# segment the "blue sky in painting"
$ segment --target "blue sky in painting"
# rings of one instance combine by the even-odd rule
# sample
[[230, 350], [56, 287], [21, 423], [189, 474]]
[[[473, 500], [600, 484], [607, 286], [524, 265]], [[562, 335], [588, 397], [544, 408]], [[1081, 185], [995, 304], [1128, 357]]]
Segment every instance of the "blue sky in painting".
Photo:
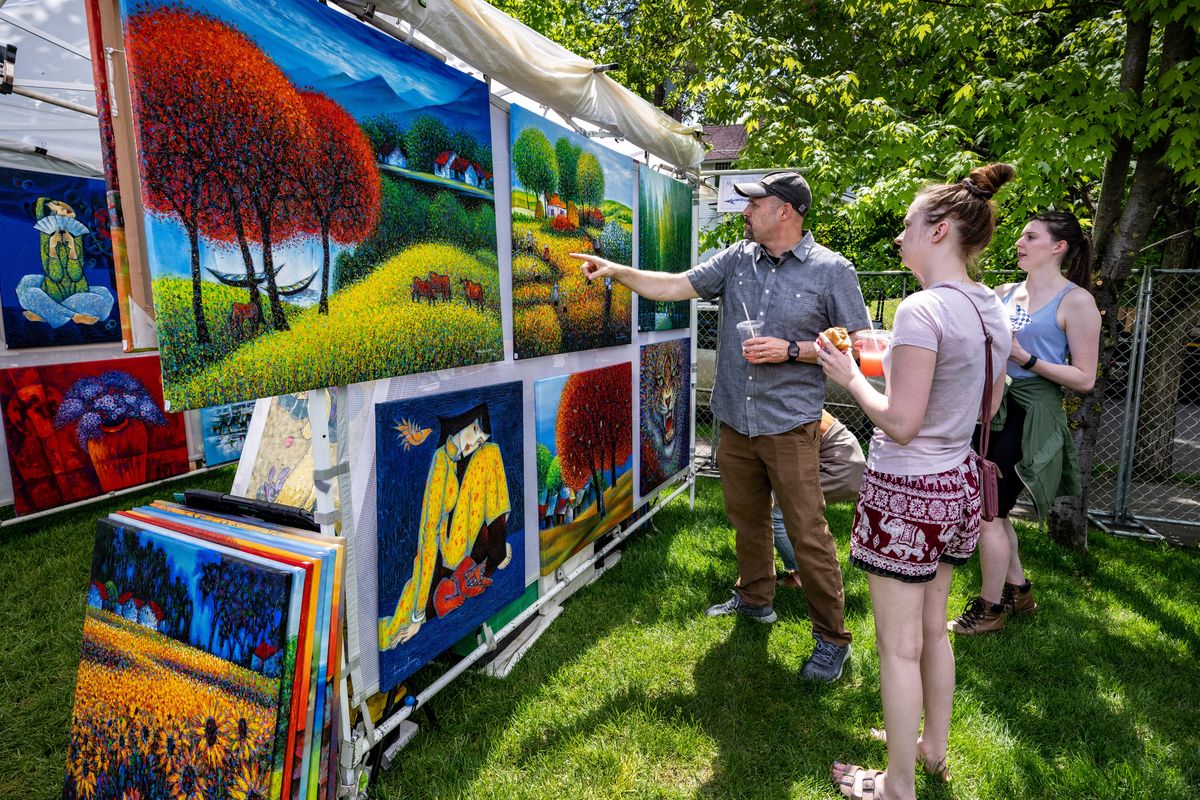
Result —
[[[180, 6], [210, 15], [242, 31], [261, 47], [298, 87], [315, 89], [332, 98], [359, 120], [386, 113], [406, 128], [413, 118], [425, 112], [442, 120], [452, 130], [465, 130], [481, 143], [490, 146], [490, 115], [486, 84], [379, 32], [345, 14], [311, 0], [172, 0], [122, 0], [122, 13], [126, 15], [167, 5]], [[190, 249], [184, 228], [173, 220], [145, 216], [154, 275], [190, 276], [187, 258], [154, 258], [154, 254], [185, 253]], [[275, 246], [275, 264], [285, 264], [277, 279], [284, 285], [298, 281], [320, 267], [323, 257], [320, 242], [314, 239]], [[239, 274], [244, 268], [237, 248], [201, 247], [201, 266], [205, 279], [212, 280], [206, 269]], [[316, 303], [319, 290], [311, 290], [290, 300], [302, 306]], [[331, 259], [346, 248], [332, 244]], [[261, 264], [260, 253], [252, 247], [256, 261]]]
[[[528, 127], [534, 127], [542, 131], [552, 144], [559, 138], [565, 136], [574, 143], [597, 156], [605, 175], [605, 197], [632, 208], [634, 201], [634, 181], [633, 160], [591, 139], [586, 138], [540, 115], [514, 104], [510, 111], [511, 142], [515, 140], [520, 131]], [[523, 189], [514, 172], [512, 179], [514, 187]]]
[[[557, 455], [555, 426], [556, 428], [557, 412], [563, 388], [570, 375], [563, 375], [534, 381], [536, 443], [545, 446], [553, 455]], [[618, 473], [622, 474], [632, 466], [632, 455], [618, 467]]]

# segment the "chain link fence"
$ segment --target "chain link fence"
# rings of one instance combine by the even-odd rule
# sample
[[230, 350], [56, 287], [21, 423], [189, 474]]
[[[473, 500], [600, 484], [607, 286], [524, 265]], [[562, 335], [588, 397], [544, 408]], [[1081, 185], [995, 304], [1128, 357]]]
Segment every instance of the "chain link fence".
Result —
[[[1200, 270], [1156, 270], [1136, 273], [1127, 283], [1120, 305], [1120, 331], [1115, 358], [1106, 388], [1091, 481], [1090, 506], [1095, 522], [1148, 527], [1158, 523], [1200, 526]], [[698, 304], [697, 471], [716, 475], [716, 427], [709, 406], [715, 371], [716, 341], [720, 315], [715, 303]], [[890, 330], [899, 301], [920, 288], [910, 271], [859, 272], [860, 284], [873, 326]], [[827, 387], [825, 406], [866, 444], [873, 425], [848, 395], [832, 384]], [[983, 282], [995, 286], [1021, 279], [1017, 271], [994, 271], [983, 274]]]

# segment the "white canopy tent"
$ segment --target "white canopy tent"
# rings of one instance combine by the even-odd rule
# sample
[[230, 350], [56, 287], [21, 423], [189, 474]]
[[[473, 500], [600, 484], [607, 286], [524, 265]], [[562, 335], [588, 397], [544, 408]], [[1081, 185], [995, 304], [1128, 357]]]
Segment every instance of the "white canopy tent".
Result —
[[628, 141], [675, 166], [692, 167], [700, 162], [705, 151], [698, 137], [700, 128], [678, 122], [595, 68], [597, 63], [576, 55], [481, 0], [377, 0], [376, 7], [399, 18], [438, 45], [501, 84], [545, 106], [598, 127]]
[[[7, 44], [17, 46], [14, 85], [88, 109], [95, 109], [94, 85], [84, 4], [78, 0], [0, 0], [0, 47]], [[10, 166], [102, 176], [98, 123], [94, 111], [90, 114], [16, 94], [0, 95], [0, 162]], [[50, 158], [44, 160], [39, 157], [43, 153]]]

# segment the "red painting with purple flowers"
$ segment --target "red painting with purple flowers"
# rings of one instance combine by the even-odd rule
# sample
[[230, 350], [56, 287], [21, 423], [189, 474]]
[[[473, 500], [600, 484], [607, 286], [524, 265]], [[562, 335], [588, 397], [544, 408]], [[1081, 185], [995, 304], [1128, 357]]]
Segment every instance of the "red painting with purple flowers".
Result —
[[186, 436], [181, 414], [164, 414], [159, 357], [149, 356], [0, 370], [0, 398], [17, 514], [26, 514], [184, 473], [188, 468]]

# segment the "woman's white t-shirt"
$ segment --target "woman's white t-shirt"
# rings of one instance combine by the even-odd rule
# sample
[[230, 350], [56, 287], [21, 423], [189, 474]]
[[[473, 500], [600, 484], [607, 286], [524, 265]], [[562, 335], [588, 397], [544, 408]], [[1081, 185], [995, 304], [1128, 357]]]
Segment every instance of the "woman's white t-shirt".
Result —
[[[890, 381], [893, 347], [911, 346], [933, 351], [937, 356], [928, 403], [918, 435], [907, 445], [898, 444], [876, 427], [870, 447], [866, 466], [874, 472], [897, 475], [932, 475], [958, 467], [970, 451], [972, 433], [978, 420], [984, 385], [984, 337], [979, 318], [966, 297], [948, 286], [957, 287], [972, 300], [992, 337], [992, 382], [1004, 371], [1011, 348], [1012, 335], [1008, 315], [1000, 300], [988, 287], [974, 283], [940, 283], [906, 297], [896, 309], [891, 345], [883, 360], [885, 376]], [[891, 397], [891, 403], [904, 403], [904, 397]]]

